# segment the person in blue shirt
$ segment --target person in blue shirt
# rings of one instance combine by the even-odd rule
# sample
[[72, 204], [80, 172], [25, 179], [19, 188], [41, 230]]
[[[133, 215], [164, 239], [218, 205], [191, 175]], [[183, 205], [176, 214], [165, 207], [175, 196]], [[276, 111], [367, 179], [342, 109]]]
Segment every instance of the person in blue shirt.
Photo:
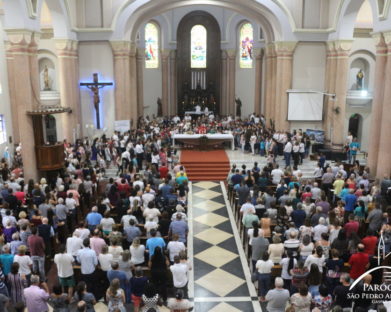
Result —
[[360, 148], [360, 144], [357, 142], [357, 138], [353, 138], [353, 140], [350, 144], [349, 146], [350, 160], [350, 164], [354, 164], [356, 160], [357, 152]]
[[343, 199], [345, 203], [345, 214], [344, 214], [346, 221], [349, 215], [349, 214], [353, 212], [355, 208], [357, 203], [357, 199], [355, 195], [354, 194], [354, 189], [349, 189], [349, 193], [343, 197]]
[[87, 224], [90, 231], [93, 232], [93, 231], [97, 225], [99, 225], [102, 218], [103, 218], [101, 214], [99, 212], [98, 214], [98, 209], [95, 205], [91, 210], [91, 212], [87, 214], [86, 219]]
[[146, 249], [148, 253], [149, 251], [149, 257], [152, 257], [154, 253], [156, 247], [160, 246], [163, 251], [166, 245], [164, 239], [160, 237], [157, 237], [157, 233], [156, 229], [151, 229], [150, 233], [151, 237], [146, 242]]
[[262, 137], [259, 143], [260, 155], [261, 156], [265, 156], [266, 146], [266, 144], [264, 138]]

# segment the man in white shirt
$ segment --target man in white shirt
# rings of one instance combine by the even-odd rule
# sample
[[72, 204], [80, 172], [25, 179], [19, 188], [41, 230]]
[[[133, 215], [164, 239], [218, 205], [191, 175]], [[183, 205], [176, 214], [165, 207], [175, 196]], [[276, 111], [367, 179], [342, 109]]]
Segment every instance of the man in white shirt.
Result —
[[292, 151], [293, 147], [291, 142], [292, 141], [288, 140], [284, 147], [284, 153], [285, 165], [286, 167], [290, 167], [290, 163]]
[[179, 238], [178, 234], [174, 234], [172, 237], [172, 240], [168, 243], [167, 248], [169, 255], [169, 257], [170, 261], [173, 265], [175, 256], [179, 256], [179, 253], [186, 250], [186, 248], [183, 242], [179, 242]]
[[170, 266], [170, 270], [172, 273], [173, 278], [174, 290], [175, 292], [180, 289], [184, 292], [184, 298], [188, 298], [188, 289], [187, 291], [188, 276], [189, 268], [187, 263], [181, 263], [180, 261], [180, 257], [175, 255], [174, 260], [174, 264]]
[[134, 180], [133, 185], [134, 189], [138, 184], [139, 186], [141, 191], [145, 190], [144, 189], [144, 182], [140, 180], [140, 179], [139, 175], [136, 175], [135, 178], [135, 182]]
[[273, 169], [271, 173], [272, 179], [272, 183], [276, 185], [280, 183], [281, 181], [281, 179], [284, 174], [284, 172], [280, 169], [278, 164], [277, 164], [275, 169]]
[[251, 204], [251, 198], [247, 198], [247, 201], [241, 206], [240, 211], [241, 216], [242, 214], [242, 219], [248, 214], [251, 212], [256, 213], [254, 205]]
[[65, 287], [68, 287], [68, 297], [72, 297], [73, 293], [73, 289], [75, 285], [73, 266], [74, 259], [71, 254], [66, 253], [64, 245], [59, 246], [59, 253], [54, 256], [54, 262], [57, 266], [57, 270], [60, 282], [64, 292]]
[[135, 224], [138, 224], [138, 222], [137, 218], [133, 215], [132, 216], [132, 211], [130, 208], [127, 212], [127, 214], [122, 216], [121, 221], [122, 226], [123, 224], [123, 229], [130, 227], [129, 222], [132, 218], [134, 220]]
[[72, 237], [70, 237], [67, 239], [66, 246], [67, 254], [72, 255], [70, 256], [76, 257], [79, 250], [83, 248], [83, 240], [79, 237], [79, 233], [75, 232], [74, 232]]
[[159, 216], [161, 216], [160, 210], [154, 207], [154, 203], [152, 200], [150, 203], [149, 201], [148, 207], [144, 209], [143, 216], [147, 219], [152, 218], [154, 222], [158, 223], [159, 221]]
[[155, 198], [155, 196], [151, 189], [147, 185], [147, 187], [144, 194], [142, 196], [143, 207], [146, 208], [147, 208], [149, 203], [152, 202]]

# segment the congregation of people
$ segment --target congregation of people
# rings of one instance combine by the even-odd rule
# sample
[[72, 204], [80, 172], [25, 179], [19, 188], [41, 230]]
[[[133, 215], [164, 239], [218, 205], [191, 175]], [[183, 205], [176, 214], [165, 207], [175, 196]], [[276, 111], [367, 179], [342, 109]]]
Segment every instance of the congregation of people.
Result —
[[[28, 311], [49, 311], [48, 303], [55, 311], [94, 311], [94, 306], [100, 301], [107, 305], [109, 311], [127, 311], [130, 306], [135, 311], [159, 311], [159, 306], [164, 305], [172, 311], [190, 311], [193, 305], [188, 299], [188, 275], [192, 268], [187, 257], [187, 212], [188, 180], [185, 169], [179, 162], [169, 140], [169, 131], [156, 131], [153, 121], [133, 131], [121, 134], [117, 131], [110, 139], [103, 136], [91, 142], [78, 140], [75, 144], [65, 143], [65, 169], [55, 177], [25, 181], [23, 177], [23, 166], [18, 163], [11, 164], [6, 158], [1, 161], [0, 210], [1, 219], [0, 254], [0, 310], [21, 311], [26, 307]], [[119, 169], [116, 177], [108, 178], [104, 170], [116, 165]]]
[[[244, 248], [247, 252], [253, 280], [257, 287], [259, 299], [267, 311], [275, 312], [284, 311], [367, 311], [371, 309], [385, 312], [384, 305], [362, 297], [364, 284], [381, 285], [388, 282], [383, 278], [382, 269], [366, 275], [362, 281], [350, 291], [353, 281], [369, 270], [383, 264], [383, 259], [391, 250], [391, 222], [390, 195], [391, 179], [387, 177], [380, 181], [370, 179], [369, 169], [359, 164], [354, 155], [354, 164], [335, 162], [327, 162], [323, 154], [317, 156], [318, 164], [313, 176], [304, 177], [299, 167], [302, 157], [306, 158], [306, 145], [302, 143], [302, 136], [300, 132], [282, 134], [276, 133], [276, 148], [284, 152], [273, 152], [273, 147], [266, 151], [277, 156], [261, 168], [256, 161], [252, 167], [233, 165], [227, 179], [230, 201], [234, 209]], [[353, 300], [352, 292], [357, 295], [358, 300]], [[279, 161], [285, 163], [285, 168], [279, 166]], [[291, 163], [292, 158], [294, 163], [292, 168]]]

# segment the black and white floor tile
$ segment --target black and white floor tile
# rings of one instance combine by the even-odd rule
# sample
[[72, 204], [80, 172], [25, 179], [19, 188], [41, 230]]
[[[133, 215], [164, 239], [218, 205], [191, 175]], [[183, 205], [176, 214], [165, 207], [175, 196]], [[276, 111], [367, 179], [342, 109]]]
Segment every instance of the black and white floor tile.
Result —
[[250, 279], [250, 273], [243, 250], [240, 244], [240, 240], [228, 202], [224, 185], [220, 182], [194, 182], [191, 186], [191, 192], [189, 202], [189, 255], [193, 254], [193, 270], [189, 285], [190, 294], [194, 301], [196, 311], [224, 312], [247, 311], [261, 311], [255, 289]]

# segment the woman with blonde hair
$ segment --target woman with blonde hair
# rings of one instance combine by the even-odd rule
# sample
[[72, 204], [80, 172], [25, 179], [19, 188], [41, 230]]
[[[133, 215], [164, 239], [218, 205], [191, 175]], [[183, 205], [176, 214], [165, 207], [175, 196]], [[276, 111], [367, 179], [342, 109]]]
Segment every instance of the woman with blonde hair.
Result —
[[135, 238], [132, 243], [132, 244], [129, 249], [131, 256], [131, 261], [133, 265], [142, 265], [145, 263], [145, 259], [144, 255], [145, 251], [145, 246], [141, 244], [140, 245], [140, 240], [139, 238]]
[[120, 283], [119, 279], [115, 278], [116, 279], [113, 279], [106, 293], [106, 299], [108, 303], [108, 311], [111, 312], [117, 311], [124, 312], [126, 311], [124, 304], [125, 302], [125, 297], [124, 290], [120, 288]]

